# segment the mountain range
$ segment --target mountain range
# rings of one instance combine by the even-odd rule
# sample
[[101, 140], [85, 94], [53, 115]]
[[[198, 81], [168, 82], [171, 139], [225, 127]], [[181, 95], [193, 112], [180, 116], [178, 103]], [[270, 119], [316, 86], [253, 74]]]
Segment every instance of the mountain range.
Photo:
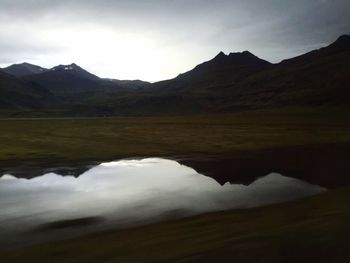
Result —
[[274, 64], [259, 58], [248, 51], [226, 54], [221, 52], [211, 60], [203, 63], [173, 79], [152, 83], [136, 80], [132, 81], [124, 80], [104, 79], [92, 74], [75, 64], [61, 65], [48, 69], [27, 63], [15, 64], [0, 70], [0, 116], [89, 116], [142, 115], [177, 114], [231, 112], [241, 110], [292, 107], [343, 107], [350, 108], [350, 35], [343, 35], [333, 43], [326, 47]]

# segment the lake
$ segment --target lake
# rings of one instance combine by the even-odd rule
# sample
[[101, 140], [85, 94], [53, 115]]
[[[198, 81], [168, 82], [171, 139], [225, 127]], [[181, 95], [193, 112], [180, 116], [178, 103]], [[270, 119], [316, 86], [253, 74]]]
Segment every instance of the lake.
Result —
[[165, 220], [171, 220], [203, 213], [233, 209], [244, 209], [294, 200], [324, 192], [325, 188], [276, 173], [271, 173], [256, 179], [247, 185], [236, 183], [230, 183], [220, 184], [214, 179], [199, 173], [195, 170], [174, 160], [158, 158], [147, 158], [143, 159], [131, 159], [102, 163], [87, 169], [78, 176], [69, 176], [51, 172], [29, 178], [18, 178], [10, 174], [5, 174], [0, 177], [0, 242], [5, 245], [9, 245], [68, 237], [98, 230], [127, 227]]

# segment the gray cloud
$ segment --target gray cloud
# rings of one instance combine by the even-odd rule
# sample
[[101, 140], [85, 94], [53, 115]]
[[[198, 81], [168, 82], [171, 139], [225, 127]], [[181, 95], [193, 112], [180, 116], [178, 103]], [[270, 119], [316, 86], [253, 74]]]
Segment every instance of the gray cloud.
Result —
[[[48, 63], [61, 63], [55, 59], [68, 58], [67, 36], [63, 33], [69, 31], [80, 33], [87, 32], [93, 28], [92, 34], [100, 29], [120, 35], [131, 34], [152, 40], [155, 46], [169, 63], [175, 64], [165, 72], [157, 74], [155, 68], [151, 78], [161, 79], [174, 76], [213, 56], [221, 50], [228, 52], [240, 51], [247, 49], [268, 60], [275, 62], [287, 57], [293, 56], [324, 45], [333, 41], [341, 34], [350, 33], [350, 2], [346, 0], [293, 0], [249, 0], [220, 0], [216, 1], [202, 0], [159, 0], [137, 1], [121, 0], [117, 1], [107, 0], [63, 0], [59, 1], [43, 0], [0, 0], [0, 66], [16, 61], [21, 57], [38, 62], [42, 60]], [[110, 72], [117, 75], [109, 77], [145, 77], [138, 72], [118, 76], [118, 72]], [[90, 67], [94, 72], [101, 73], [97, 60]], [[166, 57], [168, 53], [180, 55]], [[163, 63], [160, 68], [171, 67]], [[174, 57], [179, 57], [179, 61], [173, 61]], [[105, 48], [102, 44], [96, 50]], [[17, 54], [12, 61], [11, 54]], [[73, 46], [78, 44], [71, 40]], [[102, 43], [107, 41], [101, 38]]]

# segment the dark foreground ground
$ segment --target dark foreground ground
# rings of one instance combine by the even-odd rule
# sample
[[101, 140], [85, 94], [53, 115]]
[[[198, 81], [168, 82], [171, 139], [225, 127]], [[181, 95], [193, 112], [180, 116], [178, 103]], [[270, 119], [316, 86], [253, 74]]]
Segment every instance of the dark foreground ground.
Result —
[[259, 262], [273, 263], [278, 262], [345, 262], [350, 262], [350, 192], [348, 188], [334, 190], [318, 196], [295, 202], [248, 210], [222, 212], [199, 216], [193, 218], [130, 229], [96, 234], [71, 240], [45, 244], [14, 250], [0, 252], [1, 262], [98, 262]]
[[311, 111], [297, 110], [254, 112], [217, 116], [154, 118], [75, 119], [0, 120], [0, 174], [8, 172], [18, 176], [29, 177], [35, 176], [53, 167], [64, 173], [73, 173], [77, 175], [92, 165], [102, 161], [109, 161], [122, 158], [159, 156], [172, 158], [218, 180], [221, 184], [227, 181], [248, 184], [257, 177], [276, 172], [324, 186], [331, 189], [328, 193], [296, 202], [249, 210], [231, 211], [200, 216], [183, 220], [130, 229], [97, 234], [77, 239], [1, 252], [2, 262], [156, 262], [183, 261], [214, 262], [350, 262], [350, 189], [349, 167], [350, 163], [350, 120], [346, 111], [325, 111], [320, 109]]

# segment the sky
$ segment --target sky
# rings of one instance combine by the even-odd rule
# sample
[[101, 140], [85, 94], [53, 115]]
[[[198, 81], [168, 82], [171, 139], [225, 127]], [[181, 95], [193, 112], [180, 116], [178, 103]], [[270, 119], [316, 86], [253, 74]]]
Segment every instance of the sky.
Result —
[[196, 65], [212, 58], [221, 51], [227, 53], [248, 50], [258, 56], [271, 62], [277, 62], [329, 44], [343, 34], [350, 34], [350, 0], [184, 0], [11, 0], [0, 0], [0, 68], [15, 63], [27, 62], [49, 68], [61, 64], [75, 63], [101, 77], [121, 79], [140, 79], [150, 81], [157, 81], [175, 77], [180, 73], [190, 70]]

